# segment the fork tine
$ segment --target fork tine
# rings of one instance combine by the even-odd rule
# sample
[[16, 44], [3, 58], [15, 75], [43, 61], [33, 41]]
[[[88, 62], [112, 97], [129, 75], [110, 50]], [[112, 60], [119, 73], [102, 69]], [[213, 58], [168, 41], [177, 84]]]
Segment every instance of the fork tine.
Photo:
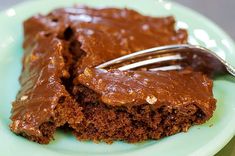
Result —
[[[216, 74], [222, 74], [229, 73], [235, 76], [235, 68], [231, 65], [225, 60], [215, 53], [203, 47], [197, 45], [181, 44], [174, 45], [169, 45], [158, 47], [147, 49], [129, 54], [106, 62], [99, 65], [94, 68], [118, 68], [122, 70], [126, 70], [136, 68], [138, 69], [142, 67], [146, 66], [148, 70], [156, 71], [157, 70], [179, 70], [181, 69], [180, 65], [182, 65], [182, 68], [187, 66], [191, 67], [195, 70], [198, 70], [204, 72], [209, 76], [213, 76]], [[172, 57], [177, 54], [181, 56], [181, 58], [178, 57], [169, 59], [170, 55]], [[148, 60], [144, 60], [145, 57]], [[178, 62], [173, 62], [176, 60]], [[174, 64], [176, 66], [171, 66]], [[163, 57], [167, 57], [163, 59]], [[163, 62], [163, 64], [160, 63]]]
[[158, 63], [168, 61], [173, 61], [180, 60], [184, 59], [180, 56], [182, 55], [177, 54], [175, 55], [166, 56], [150, 59], [146, 60], [137, 62], [131, 64], [125, 65], [121, 67], [117, 68], [120, 70], [128, 70], [144, 66], [150, 65], [156, 63]]
[[150, 55], [155, 55], [153, 54], [159, 55], [165, 53], [165, 52], [169, 53], [170, 51], [174, 51], [178, 49], [189, 48], [188, 47], [189, 45], [182, 44], [180, 48], [179, 47], [179, 45], [171, 45], [156, 47], [148, 49], [143, 50], [129, 54], [128, 55], [122, 56], [118, 58], [108, 61], [97, 66], [95, 67], [98, 68], [105, 68], [109, 66], [124, 62], [125, 61], [141, 57], [144, 57]]
[[160, 67], [149, 69], [149, 71], [164, 71], [175, 70], [179, 70], [183, 69], [183, 67], [179, 65], [169, 65], [171, 66], [166, 66]]

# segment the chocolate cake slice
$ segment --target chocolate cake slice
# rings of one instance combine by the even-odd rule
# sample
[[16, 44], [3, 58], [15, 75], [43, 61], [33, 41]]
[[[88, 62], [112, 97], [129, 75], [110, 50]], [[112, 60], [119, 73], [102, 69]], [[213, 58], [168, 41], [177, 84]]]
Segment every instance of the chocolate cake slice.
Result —
[[13, 104], [10, 127], [13, 132], [39, 143], [48, 143], [53, 137], [55, 130], [59, 127], [71, 129], [79, 140], [90, 140], [111, 142], [117, 140], [122, 140], [130, 142], [135, 142], [150, 139], [158, 139], [182, 131], [186, 131], [191, 125], [203, 123], [211, 117], [215, 107], [215, 101], [212, 94], [212, 81], [202, 74], [193, 71], [171, 72], [159, 72], [155, 73], [139, 71], [129, 71], [123, 72], [115, 70], [107, 71], [92, 69], [96, 66], [104, 62], [136, 51], [163, 45], [187, 43], [187, 31], [183, 29], [175, 30], [175, 20], [172, 16], [166, 17], [153, 17], [142, 15], [134, 10], [111, 8], [93, 8], [82, 6], [57, 9], [46, 15], [35, 15], [24, 22], [24, 52], [22, 73], [20, 77], [21, 88]]
[[74, 92], [76, 99], [82, 104], [84, 116], [82, 122], [71, 126], [75, 129], [74, 133], [79, 140], [90, 140], [111, 142], [115, 140], [124, 140], [128, 142], [137, 142], [149, 139], [157, 139], [183, 131], [187, 131], [189, 127], [195, 124], [202, 124], [211, 117], [214, 110], [216, 101], [213, 97], [212, 90], [212, 81], [201, 73], [188, 70], [178, 72], [174, 71], [163, 72], [163, 71], [156, 72], [140, 71], [126, 71], [112, 70], [108, 71], [99, 69], [86, 68], [83, 74], [79, 75], [76, 80], [79, 85], [75, 87]]

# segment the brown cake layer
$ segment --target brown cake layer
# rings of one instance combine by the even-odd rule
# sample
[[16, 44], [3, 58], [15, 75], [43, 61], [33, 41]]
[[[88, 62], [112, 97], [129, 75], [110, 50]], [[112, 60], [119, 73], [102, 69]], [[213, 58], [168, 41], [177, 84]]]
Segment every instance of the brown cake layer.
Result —
[[91, 140], [111, 142], [114, 140], [124, 140], [130, 142], [136, 142], [151, 139], [157, 139], [183, 131], [187, 131], [189, 127], [195, 124], [202, 124], [211, 117], [214, 110], [216, 101], [212, 95], [212, 81], [201, 73], [188, 70], [178, 72], [174, 71], [163, 72], [163, 71], [156, 72], [140, 71], [126, 71], [112, 70], [108, 71], [104, 70], [86, 68], [83, 74], [78, 76], [77, 81], [80, 85], [76, 86], [74, 91], [77, 101], [82, 101], [81, 106], [83, 109], [84, 117], [81, 123], [72, 125], [75, 130], [75, 134], [79, 140]]
[[[132, 96], [127, 95], [121, 88], [123, 87], [122, 78], [113, 79], [116, 72], [126, 77], [129, 73], [135, 75], [135, 72], [129, 72], [109, 71], [106, 75], [100, 71], [89, 68], [84, 72], [85, 68], [94, 66], [114, 58], [140, 50], [157, 46], [172, 44], [179, 44], [187, 42], [187, 31], [182, 29], [175, 30], [175, 21], [173, 17], [151, 17], [142, 15], [133, 10], [112, 8], [92, 8], [84, 7], [78, 7], [58, 9], [53, 11], [47, 15], [37, 15], [30, 18], [24, 22], [24, 48], [23, 67], [20, 79], [21, 88], [13, 104], [10, 128], [14, 132], [34, 141], [41, 143], [47, 143], [52, 139], [56, 128], [63, 126], [72, 128], [75, 134], [79, 139], [92, 140], [103, 140], [109, 142], [116, 140], [122, 140], [133, 142], [149, 139], [156, 139], [182, 131], [184, 131], [193, 124], [202, 123], [211, 117], [215, 107], [211, 92], [212, 84], [210, 80], [200, 73], [189, 72], [188, 77], [192, 76], [192, 80], [189, 78], [181, 83], [189, 87], [197, 87], [186, 83], [195, 81], [194, 76], [198, 77], [199, 87], [196, 92], [192, 92], [192, 88], [183, 88], [191, 92], [185, 92], [186, 104], [180, 98], [184, 93], [176, 91], [172, 92], [168, 83], [164, 83], [169, 92], [169, 97], [162, 93], [157, 95], [163, 90], [157, 86], [151, 90], [147, 87], [143, 87], [142, 92], [147, 94], [142, 96], [134, 89], [136, 85], [130, 85], [142, 83], [135, 79], [127, 80], [126, 85], [132, 89], [134, 93]], [[104, 85], [108, 86], [116, 83], [119, 93], [108, 90], [104, 87], [99, 88], [95, 85], [91, 88], [84, 83], [92, 84], [91, 77], [88, 82], [85, 82], [87, 70], [94, 74], [94, 78], [101, 76], [103, 80], [110, 76], [112, 79], [105, 81]], [[173, 84], [175, 78], [171, 78], [172, 75], [177, 75], [183, 78], [188, 75], [176, 72], [171, 73], [165, 72], [165, 77], [158, 78], [158, 73], [152, 73], [152, 79], [160, 84], [167, 79]], [[146, 98], [151, 101], [153, 97], [148, 95], [150, 92], [156, 96], [158, 101], [164, 101], [162, 105], [146, 103]], [[143, 72], [141, 79], [145, 79], [145, 75]], [[199, 92], [200, 86], [202, 90], [199, 96]], [[211, 102], [205, 97], [211, 98]], [[118, 93], [122, 98], [120, 101]], [[202, 94], [206, 95], [199, 97]], [[177, 85], [181, 87], [185, 86]]]

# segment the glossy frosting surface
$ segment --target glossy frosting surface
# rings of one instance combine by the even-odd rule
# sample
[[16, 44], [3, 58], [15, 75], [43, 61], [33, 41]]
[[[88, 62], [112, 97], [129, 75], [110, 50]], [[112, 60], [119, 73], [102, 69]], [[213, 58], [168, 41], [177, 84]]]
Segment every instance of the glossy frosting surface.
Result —
[[109, 71], [101, 69], [90, 68], [86, 68], [83, 74], [78, 77], [78, 81], [84, 85], [98, 93], [102, 97], [100, 97], [103, 102], [109, 105], [117, 106], [128, 105], [150, 104], [154, 107], [159, 107], [162, 105], [166, 105], [169, 107], [178, 107], [182, 105], [194, 104], [198, 106], [206, 114], [210, 116], [215, 106], [216, 101], [213, 97], [212, 90], [212, 81], [202, 74], [198, 72], [194, 72], [190, 70], [179, 71], [167, 71], [169, 72], [161, 71], [157, 72], [141, 71], [127, 71], [111, 70]]
[[98, 8], [79, 7], [73, 8], [58, 9], [49, 14], [50, 19], [47, 17], [40, 17], [38, 20], [49, 23], [47, 25], [52, 32], [56, 32], [57, 34], [61, 34], [60, 31], [70, 27], [71, 31], [71, 35], [75, 41], [79, 42], [84, 53], [82, 59], [78, 59], [77, 66], [78, 73], [86, 67], [92, 67], [112, 59], [137, 51], [158, 46], [172, 44], [179, 44], [187, 42], [187, 31], [182, 29], [175, 30], [175, 20], [172, 16], [166, 17], [151, 17], [142, 15], [135, 11], [127, 9], [105, 8]]

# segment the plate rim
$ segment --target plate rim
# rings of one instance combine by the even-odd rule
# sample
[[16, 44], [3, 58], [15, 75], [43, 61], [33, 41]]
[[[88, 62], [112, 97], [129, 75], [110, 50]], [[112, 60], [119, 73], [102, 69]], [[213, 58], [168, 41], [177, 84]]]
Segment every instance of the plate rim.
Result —
[[[226, 38], [228, 41], [231, 47], [228, 48], [235, 51], [235, 43], [233, 39], [219, 26], [214, 22], [207, 17], [200, 13], [196, 11], [191, 8], [185, 6], [176, 2], [170, 1], [170, 3], [171, 3], [178, 8], [182, 8], [182, 9], [192, 13], [201, 18], [202, 18], [202, 20], [207, 22], [207, 24], [209, 24], [212, 29], [216, 30], [217, 34]], [[231, 132], [229, 136], [228, 134], [226, 139], [222, 139], [225, 141], [223, 143], [217, 144], [217, 148], [216, 149], [206, 150], [207, 152], [206, 154], [204, 150], [203, 153], [199, 151], [200, 152], [195, 152], [189, 155], [199, 155], [197, 154], [204, 155], [211, 155], [215, 154], [219, 151], [232, 139], [235, 134], [235, 126], [232, 131], [230, 127]], [[43, 1], [53, 1], [51, 0], [37, 0], [31, 1], [25, 0], [27, 1], [17, 3], [17, 4], [11, 6], [0, 11], [0, 19], [3, 18], [5, 17], [3, 16], [7, 16], [6, 13], [9, 9], [13, 9], [17, 10], [21, 8], [25, 7], [25, 5], [33, 5], [30, 3], [43, 3]], [[113, 154], [111, 155], [115, 155], [117, 154]], [[235, 120], [234, 122], [235, 125]], [[235, 119], [235, 115], [234, 118]], [[200, 149], [202, 149], [201, 147]]]

